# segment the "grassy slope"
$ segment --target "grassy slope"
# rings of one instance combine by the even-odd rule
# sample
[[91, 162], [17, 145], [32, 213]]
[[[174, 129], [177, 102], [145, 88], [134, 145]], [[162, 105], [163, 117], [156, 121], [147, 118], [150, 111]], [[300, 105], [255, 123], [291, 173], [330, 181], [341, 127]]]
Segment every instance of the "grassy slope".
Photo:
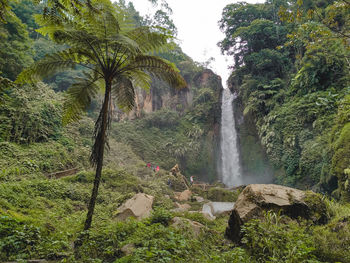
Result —
[[[295, 260], [287, 262], [305, 262], [302, 260], [314, 258], [314, 262], [350, 262], [350, 254], [348, 250], [350, 231], [349, 216], [350, 206], [327, 201], [332, 219], [327, 226], [309, 226], [306, 222], [298, 224], [286, 225], [279, 223], [266, 223], [253, 224], [247, 228], [247, 243], [241, 247], [235, 247], [224, 239], [224, 232], [227, 224], [228, 216], [224, 215], [212, 222], [195, 213], [178, 214], [169, 212], [175, 203], [165, 195], [173, 197], [173, 192], [166, 184], [168, 176], [151, 175], [141, 179], [130, 174], [123, 169], [115, 170], [106, 169], [104, 173], [89, 241], [82, 246], [75, 254], [72, 247], [82, 228], [93, 179], [93, 172], [81, 172], [76, 175], [56, 180], [40, 179], [27, 179], [16, 182], [1, 182], [0, 190], [0, 261], [24, 258], [40, 258], [53, 259], [59, 262], [221, 262], [266, 262], [268, 254], [276, 251], [275, 260]], [[143, 192], [155, 196], [154, 207], [155, 211], [150, 218], [141, 221], [129, 220], [125, 222], [118, 222], [113, 218], [117, 213], [117, 206], [137, 192]], [[178, 230], [166, 224], [174, 216], [181, 216], [203, 223], [206, 228], [199, 237], [192, 236], [190, 229]], [[127, 244], [134, 244], [136, 248], [131, 256], [125, 256], [120, 249]], [[269, 249], [267, 254], [262, 258], [261, 254], [265, 249]], [[194, 208], [201, 209], [195, 203], [190, 202]], [[144, 167], [144, 174], [148, 174], [148, 169]], [[282, 245], [275, 240], [284, 240]], [[254, 246], [254, 242], [259, 242], [260, 246]]]

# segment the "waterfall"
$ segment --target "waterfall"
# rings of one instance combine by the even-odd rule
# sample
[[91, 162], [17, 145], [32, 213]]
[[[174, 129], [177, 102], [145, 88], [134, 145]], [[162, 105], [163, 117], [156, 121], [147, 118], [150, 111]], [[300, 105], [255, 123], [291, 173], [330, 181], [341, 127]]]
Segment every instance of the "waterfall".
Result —
[[224, 88], [222, 95], [221, 132], [221, 167], [222, 181], [227, 187], [237, 186], [242, 184], [242, 180], [240, 172], [239, 155], [237, 145], [237, 134], [235, 126], [233, 106], [233, 101], [235, 97], [228, 88]]

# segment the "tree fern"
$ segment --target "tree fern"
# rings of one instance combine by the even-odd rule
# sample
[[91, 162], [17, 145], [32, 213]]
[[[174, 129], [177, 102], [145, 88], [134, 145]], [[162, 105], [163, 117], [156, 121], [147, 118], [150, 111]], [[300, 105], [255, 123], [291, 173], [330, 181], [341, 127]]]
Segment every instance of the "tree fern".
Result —
[[22, 72], [16, 82], [23, 83], [27, 81], [34, 82], [62, 70], [73, 68], [78, 65], [85, 67], [87, 72], [84, 78], [77, 79], [75, 84], [67, 90], [64, 106], [64, 123], [77, 120], [82, 113], [86, 109], [98, 92], [99, 88], [98, 81], [104, 81], [104, 98], [98, 119], [96, 120], [94, 134], [95, 141], [93, 146], [90, 161], [96, 168], [96, 173], [86, 221], [84, 229], [90, 228], [101, 176], [103, 161], [104, 149], [107, 144], [107, 136], [111, 120], [114, 99], [119, 107], [124, 110], [129, 110], [133, 108], [135, 101], [135, 87], [150, 88], [151, 77], [155, 77], [165, 81], [175, 88], [182, 88], [187, 85], [174, 65], [153, 55], [169, 47], [168, 41], [171, 36], [161, 33], [152, 27], [132, 27], [130, 20], [122, 10], [108, 0], [50, 0], [44, 14], [36, 17], [36, 22], [42, 26], [38, 32], [50, 38], [55, 42], [67, 46], [65, 50], [49, 55]]

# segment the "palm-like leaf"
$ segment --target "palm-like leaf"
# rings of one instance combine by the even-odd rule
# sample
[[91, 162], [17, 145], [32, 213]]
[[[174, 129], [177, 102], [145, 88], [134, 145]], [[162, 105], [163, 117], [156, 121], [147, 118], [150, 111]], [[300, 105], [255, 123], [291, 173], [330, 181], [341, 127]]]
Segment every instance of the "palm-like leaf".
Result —
[[125, 76], [121, 76], [118, 80], [118, 81], [115, 80], [112, 85], [112, 93], [114, 96], [116, 100], [118, 107], [123, 110], [126, 111], [132, 110], [134, 106], [135, 102], [135, 91], [133, 83], [131, 79]]
[[167, 45], [170, 35], [160, 34], [150, 29], [152, 28], [148, 27], [144, 26], [145, 27], [139, 27], [132, 30], [126, 34], [128, 38], [129, 38], [135, 41], [140, 46], [141, 50], [141, 52], [145, 53], [148, 52], [160, 52], [167, 47]]
[[77, 80], [67, 91], [64, 106], [63, 123], [66, 124], [80, 119], [83, 113], [91, 103], [92, 99], [96, 97], [100, 88], [96, 83], [99, 78], [97, 74], [93, 75], [87, 74], [89, 73], [84, 73], [84, 78], [77, 78]]
[[78, 54], [68, 49], [63, 51], [58, 52], [48, 55], [43, 59], [39, 61], [31, 67], [21, 72], [17, 78], [16, 83], [23, 84], [27, 82], [38, 82], [39, 80], [51, 75], [55, 74], [56, 72], [74, 68], [78, 63]]
[[175, 66], [175, 65], [160, 58], [153, 56], [143, 55], [139, 55], [125, 67], [122, 71], [125, 72], [133, 72], [136, 70], [141, 70], [148, 73], [153, 76], [160, 79], [164, 80], [172, 86], [180, 89], [185, 87], [186, 83]]

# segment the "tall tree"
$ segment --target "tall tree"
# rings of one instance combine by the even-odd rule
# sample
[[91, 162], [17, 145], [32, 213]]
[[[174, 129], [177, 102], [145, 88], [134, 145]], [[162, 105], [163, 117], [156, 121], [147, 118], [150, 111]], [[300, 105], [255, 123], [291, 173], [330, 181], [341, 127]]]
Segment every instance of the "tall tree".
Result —
[[32, 61], [33, 51], [31, 46], [33, 41], [29, 37], [26, 25], [22, 23], [20, 19], [15, 15], [13, 14], [6, 17], [6, 23], [0, 23], [0, 74], [4, 77], [8, 78], [12, 80], [16, 79], [17, 75], [23, 70], [23, 68], [31, 64], [33, 60]]
[[64, 12], [58, 12], [53, 14], [36, 16], [38, 23], [42, 26], [38, 31], [44, 35], [48, 35], [54, 42], [68, 45], [66, 49], [49, 55], [38, 61], [19, 75], [17, 81], [21, 83], [28, 81], [34, 82], [51, 75], [58, 71], [73, 68], [79, 65], [87, 69], [83, 78], [79, 78], [67, 92], [64, 106], [65, 110], [63, 121], [67, 123], [73, 120], [78, 120], [82, 113], [89, 105], [92, 99], [98, 94], [98, 90], [103, 86], [104, 98], [99, 116], [96, 121], [94, 135], [95, 141], [93, 146], [90, 161], [96, 168], [94, 183], [84, 228], [86, 231], [90, 228], [102, 172], [104, 151], [107, 141], [107, 136], [110, 125], [114, 98], [119, 107], [125, 110], [133, 109], [135, 97], [135, 87], [140, 86], [149, 90], [152, 75], [168, 82], [171, 86], [179, 88], [185, 87], [186, 83], [174, 65], [152, 54], [167, 47], [167, 42], [170, 36], [158, 32], [149, 27], [133, 27], [124, 12], [108, 0], [90, 0], [91, 6], [81, 5], [64, 5]]

